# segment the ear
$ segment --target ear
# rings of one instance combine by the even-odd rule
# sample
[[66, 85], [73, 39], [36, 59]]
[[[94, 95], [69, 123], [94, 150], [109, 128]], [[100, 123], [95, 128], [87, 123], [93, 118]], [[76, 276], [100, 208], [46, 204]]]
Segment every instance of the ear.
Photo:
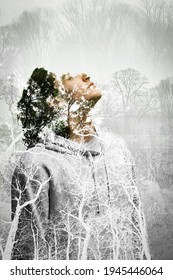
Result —
[[56, 98], [48, 97], [46, 101], [47, 101], [48, 106], [51, 108], [58, 108], [59, 106], [60, 100], [59, 99], [55, 97]]

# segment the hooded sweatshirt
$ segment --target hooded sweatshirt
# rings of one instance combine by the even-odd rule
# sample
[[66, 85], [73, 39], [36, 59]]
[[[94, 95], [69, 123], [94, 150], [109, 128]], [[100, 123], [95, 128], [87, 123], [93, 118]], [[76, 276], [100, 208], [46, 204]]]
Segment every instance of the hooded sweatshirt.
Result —
[[132, 157], [123, 140], [119, 137], [104, 133], [94, 137], [89, 143], [77, 143], [67, 139], [50, 134], [42, 142], [22, 153], [20, 161], [15, 170], [12, 181], [12, 216], [13, 222], [18, 204], [20, 208], [18, 224], [12, 258], [17, 259], [48, 259], [69, 260], [89, 259], [93, 260], [132, 259], [150, 259], [147, 242], [145, 221], [139, 196], [135, 181], [134, 166]]

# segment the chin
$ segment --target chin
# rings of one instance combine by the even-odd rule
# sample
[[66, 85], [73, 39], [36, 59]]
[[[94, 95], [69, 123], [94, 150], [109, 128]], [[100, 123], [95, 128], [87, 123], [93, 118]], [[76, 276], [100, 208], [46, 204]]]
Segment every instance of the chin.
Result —
[[102, 94], [100, 90], [92, 90], [88, 95], [88, 99], [91, 100], [99, 100], [102, 96]]
[[93, 98], [91, 99], [96, 100], [98, 101], [102, 96], [102, 95], [101, 91], [95, 91], [93, 94]]

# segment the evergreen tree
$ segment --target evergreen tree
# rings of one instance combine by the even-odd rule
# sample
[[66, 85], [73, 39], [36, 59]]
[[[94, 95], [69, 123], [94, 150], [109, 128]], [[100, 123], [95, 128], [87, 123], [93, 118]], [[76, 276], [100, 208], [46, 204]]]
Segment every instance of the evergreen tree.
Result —
[[[30, 146], [37, 143], [39, 140], [39, 134], [45, 126], [50, 125], [55, 119], [58, 126], [58, 118], [60, 117], [61, 109], [57, 107], [51, 106], [48, 101], [49, 100], [59, 97], [59, 91], [56, 85], [56, 78], [55, 74], [49, 72], [43, 68], [36, 68], [33, 72], [28, 82], [27, 88], [23, 90], [23, 94], [21, 99], [18, 103], [18, 111], [19, 109], [18, 120], [21, 121], [24, 133], [24, 141], [25, 145]], [[58, 134], [63, 136], [64, 132], [66, 129], [65, 125], [60, 127], [61, 128], [58, 132]]]

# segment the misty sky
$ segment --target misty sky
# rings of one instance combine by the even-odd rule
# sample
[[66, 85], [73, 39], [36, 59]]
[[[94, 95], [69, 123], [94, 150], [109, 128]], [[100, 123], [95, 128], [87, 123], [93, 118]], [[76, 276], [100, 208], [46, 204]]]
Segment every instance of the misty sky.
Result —
[[[93, 0], [83, 1], [86, 5], [86, 12], [89, 19], [93, 22], [93, 26], [84, 24], [79, 17], [80, 6], [78, 6], [81, 0], [77, 1], [73, 0], [0, 0], [0, 25], [10, 25], [14, 27], [13, 21], [18, 20], [16, 38], [16, 42], [18, 50], [18, 54], [11, 63], [12, 71], [18, 71], [27, 79], [31, 72], [36, 67], [43, 67], [46, 69], [50, 69], [58, 75], [69, 72], [73, 75], [77, 73], [84, 72], [89, 73], [94, 79], [109, 81], [113, 73], [121, 69], [132, 68], [149, 78], [151, 84], [156, 84], [160, 79], [168, 76], [172, 76], [172, 63], [173, 59], [172, 52], [172, 34], [171, 30], [167, 30], [167, 25], [165, 20], [163, 28], [162, 19], [158, 29], [151, 21], [150, 28], [147, 29], [147, 18], [144, 19], [144, 24], [140, 27], [138, 19], [138, 14], [142, 5], [142, 0], [98, 0], [97, 3], [101, 4], [101, 15], [93, 5]], [[42, 31], [46, 39], [43, 44], [39, 31], [35, 28], [35, 33], [30, 29], [29, 18], [18, 17], [25, 11], [30, 11], [36, 8], [47, 7], [54, 8], [51, 13], [55, 11], [56, 17], [48, 20], [50, 28], [46, 29], [42, 20]], [[128, 5], [127, 10], [135, 11], [127, 19], [131, 23], [126, 25], [126, 11], [124, 15], [122, 10], [117, 10], [119, 14], [111, 14], [110, 19], [113, 19], [109, 27], [109, 19], [106, 13], [104, 19], [104, 8], [109, 2], [114, 4], [118, 2], [125, 2], [131, 5], [137, 6], [137, 9], [131, 9]], [[156, 3], [168, 2], [172, 2], [173, 0], [156, 0]], [[34, 24], [32, 16], [39, 11], [33, 11], [30, 13], [32, 24]], [[169, 14], [170, 9], [167, 10], [169, 20], [171, 18]], [[142, 28], [138, 33], [136, 26]], [[108, 24], [102, 26], [102, 20]], [[164, 43], [165, 50], [161, 52], [163, 44]], [[9, 64], [4, 71], [9, 71]], [[75, 27], [76, 18], [79, 20]], [[162, 16], [166, 18], [163, 10]], [[51, 25], [55, 19], [56, 24]], [[153, 0], [147, 0], [149, 4]], [[65, 6], [65, 14], [62, 13]], [[60, 36], [63, 31], [63, 37]], [[159, 60], [157, 56], [159, 51]], [[118, 29], [120, 32], [116, 33]]]
[[[36, 7], [53, 7], [57, 6], [63, 2], [63, 0], [0, 0], [0, 25], [4, 25], [10, 23], [15, 19], [25, 10], [30, 10]], [[137, 4], [141, 1], [139, 0], [121, 0], [121, 2], [126, 2], [132, 4]]]

